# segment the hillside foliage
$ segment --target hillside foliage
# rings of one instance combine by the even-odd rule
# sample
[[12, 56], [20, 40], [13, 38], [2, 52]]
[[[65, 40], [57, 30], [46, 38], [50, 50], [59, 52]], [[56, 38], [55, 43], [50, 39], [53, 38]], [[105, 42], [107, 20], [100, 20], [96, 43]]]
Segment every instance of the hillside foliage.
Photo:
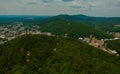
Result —
[[60, 18], [56, 17], [58, 18], [55, 18], [51, 20], [48, 21], [41, 26], [41, 30], [44, 32], [47, 32], [45, 31], [50, 32], [53, 34], [61, 36], [65, 36], [63, 35], [67, 33], [69, 35], [67, 36], [73, 38], [86, 37], [90, 37], [88, 36], [93, 35], [98, 38], [109, 38], [113, 37], [107, 34], [98, 27], [93, 24], [94, 23], [88, 22], [82, 22], [70, 20], [65, 19], [58, 17]]
[[101, 50], [88, 45], [87, 44], [80, 41], [67, 38], [62, 38], [54, 36], [55, 37], [51, 36], [35, 35], [24, 35], [8, 42], [3, 45], [0, 46], [0, 73], [3, 74], [120, 74], [120, 58], [106, 53]]
[[109, 40], [111, 41], [107, 41], [107, 47], [111, 49], [115, 50], [120, 53], [120, 40]]

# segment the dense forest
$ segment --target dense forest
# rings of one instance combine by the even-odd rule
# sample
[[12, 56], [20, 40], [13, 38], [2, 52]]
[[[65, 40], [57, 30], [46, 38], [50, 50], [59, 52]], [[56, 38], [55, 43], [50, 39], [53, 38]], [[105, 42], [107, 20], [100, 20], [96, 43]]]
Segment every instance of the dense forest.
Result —
[[111, 49], [113, 49], [119, 52], [117, 53], [120, 53], [120, 40], [112, 40], [105, 42], [107, 43], [107, 47]]
[[101, 50], [88, 45], [85, 43], [81, 41], [76, 40], [67, 38], [63, 38], [55, 36], [36, 35], [23, 35], [25, 36], [18, 37], [8, 42], [3, 45], [0, 45], [0, 73], [3, 74], [120, 74], [120, 57], [119, 57], [112, 55], [106, 53]]
[[45, 19], [41, 22], [43, 23], [44, 21], [44, 23], [52, 21], [56, 20], [55, 21], [57, 20], [55, 19], [61, 19], [75, 21], [82, 22], [86, 22], [86, 24], [91, 24], [89, 25], [93, 24], [97, 30], [98, 29], [99, 29], [105, 32], [109, 32], [107, 31], [112, 32], [120, 32], [120, 27], [116, 27], [113, 25], [119, 25], [120, 24], [119, 20], [120, 22], [120, 18], [118, 17], [97, 17], [82, 15], [60, 15], [53, 17], [49, 19]]
[[45, 21], [41, 26], [41, 31], [45, 32], [48, 31], [46, 32], [51, 32], [53, 34], [61, 36], [65, 36], [63, 35], [67, 33], [68, 35], [68, 37], [76, 38], [83, 37], [89, 37], [91, 34], [98, 38], [109, 38], [113, 37], [109, 35], [104, 31], [102, 30], [93, 23], [89, 22], [83, 22], [82, 20], [82, 22], [70, 20], [59, 17], [61, 16], [54, 18], [48, 21], [48, 19], [46, 23]]

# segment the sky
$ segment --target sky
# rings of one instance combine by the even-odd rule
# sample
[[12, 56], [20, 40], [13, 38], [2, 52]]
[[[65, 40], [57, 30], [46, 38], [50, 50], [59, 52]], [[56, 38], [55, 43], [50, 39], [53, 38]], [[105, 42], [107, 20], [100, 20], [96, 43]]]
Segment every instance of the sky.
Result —
[[99, 16], [104, 17], [108, 16], [113, 17], [120, 17], [120, 0], [0, 0], [0, 15], [48, 15], [46, 16], [51, 15], [55, 15], [66, 14], [73, 15], [82, 14], [90, 16]]

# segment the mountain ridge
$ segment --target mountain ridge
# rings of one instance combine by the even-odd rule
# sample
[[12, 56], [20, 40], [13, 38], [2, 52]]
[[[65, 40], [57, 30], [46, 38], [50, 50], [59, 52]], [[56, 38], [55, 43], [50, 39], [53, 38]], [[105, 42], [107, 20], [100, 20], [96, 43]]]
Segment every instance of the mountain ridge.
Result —
[[110, 35], [107, 36], [107, 34], [105, 32], [98, 28], [97, 27], [94, 22], [86, 21], [79, 21], [73, 20], [69, 18], [71, 16], [65, 15], [61, 15], [53, 17], [50, 19], [48, 19], [42, 22], [41, 25], [41, 31], [42, 31], [46, 32], [44, 31], [50, 32], [56, 35], [56, 34], [58, 35], [62, 35], [62, 37], [65, 33], [69, 33], [67, 34], [71, 36], [69, 37], [76, 37], [74, 38], [83, 37], [88, 37], [92, 34], [97, 37], [100, 38], [109, 38]]

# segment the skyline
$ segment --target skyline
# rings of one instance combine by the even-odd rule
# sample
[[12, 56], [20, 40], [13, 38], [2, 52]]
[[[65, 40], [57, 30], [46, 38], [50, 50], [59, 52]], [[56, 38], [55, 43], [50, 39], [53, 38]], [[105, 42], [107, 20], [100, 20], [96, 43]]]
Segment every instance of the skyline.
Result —
[[67, 14], [71, 15], [82, 14], [90, 16], [98, 16], [105, 17], [103, 16], [108, 17], [120, 17], [120, 0], [105, 0], [107, 1], [103, 0], [18, 0], [20, 1], [14, 0], [0, 0], [0, 15], [44, 15], [42, 16], [48, 15], [52, 15]]

